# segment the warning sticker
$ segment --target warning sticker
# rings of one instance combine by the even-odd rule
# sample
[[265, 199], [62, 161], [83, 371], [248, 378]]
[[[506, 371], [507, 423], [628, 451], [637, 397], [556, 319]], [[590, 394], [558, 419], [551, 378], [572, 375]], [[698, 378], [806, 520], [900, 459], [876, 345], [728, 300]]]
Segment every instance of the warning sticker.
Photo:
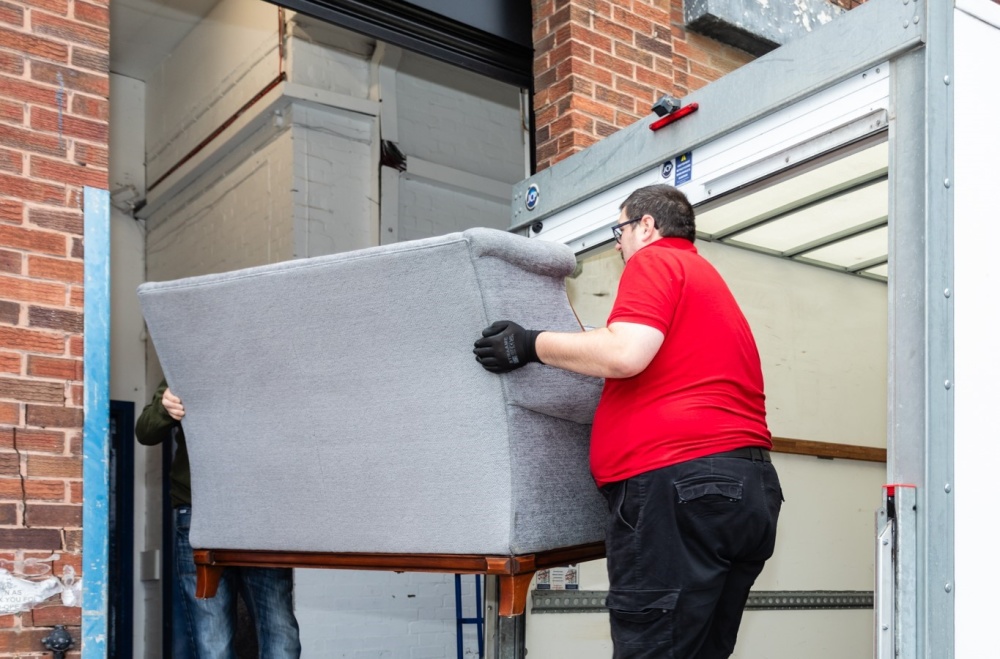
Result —
[[692, 176], [692, 152], [688, 152], [679, 156], [675, 160], [675, 186], [679, 186], [691, 180]]
[[536, 589], [541, 590], [579, 590], [579, 571], [576, 563], [565, 567], [552, 568], [536, 572]]

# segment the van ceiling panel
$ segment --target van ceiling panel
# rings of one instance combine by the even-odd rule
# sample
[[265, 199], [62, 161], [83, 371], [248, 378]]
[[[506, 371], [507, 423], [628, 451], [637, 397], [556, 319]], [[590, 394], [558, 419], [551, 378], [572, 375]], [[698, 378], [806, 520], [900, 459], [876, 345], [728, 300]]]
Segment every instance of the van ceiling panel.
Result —
[[887, 263], [888, 226], [883, 226], [811, 251], [804, 254], [799, 258], [806, 262], [814, 262], [842, 268], [848, 271], [854, 271], [860, 267], [869, 267], [873, 265], [872, 261]]
[[747, 228], [842, 191], [851, 189], [876, 177], [884, 177], [888, 169], [888, 153], [887, 142], [882, 143], [824, 164], [820, 161], [813, 169], [774, 183], [769, 182], [766, 188], [745, 195], [739, 208], [728, 203], [699, 213], [699, 229], [704, 233], [718, 239], [737, 230]]
[[888, 263], [886, 263], [881, 265], [870, 268], [863, 271], [859, 274], [864, 274], [872, 276], [877, 278], [888, 279]]
[[748, 246], [770, 249], [785, 255], [792, 255], [806, 251], [805, 247], [816, 247], [815, 243], [831, 236], [840, 236], [857, 228], [870, 226], [872, 222], [885, 224], [888, 213], [888, 180], [884, 179], [848, 193], [832, 196], [789, 213], [779, 218], [738, 234], [732, 238], [733, 242]]
[[879, 141], [861, 150], [837, 159], [837, 154], [826, 154], [823, 165], [812, 167], [808, 164], [781, 174], [777, 183], [763, 181], [746, 191], [726, 196], [714, 202], [706, 210], [696, 209], [699, 237], [824, 267], [884, 280], [872, 267], [888, 262], [888, 223], [889, 187], [887, 171], [888, 143], [883, 130], [876, 136]]

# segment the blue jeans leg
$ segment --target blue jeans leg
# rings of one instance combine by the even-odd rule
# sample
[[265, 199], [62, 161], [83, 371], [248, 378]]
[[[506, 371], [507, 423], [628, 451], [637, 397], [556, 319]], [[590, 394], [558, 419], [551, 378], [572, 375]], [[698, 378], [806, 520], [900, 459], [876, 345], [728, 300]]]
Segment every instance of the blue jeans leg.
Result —
[[174, 560], [171, 567], [172, 575], [172, 610], [171, 614], [172, 620], [172, 659], [195, 659], [195, 652], [193, 644], [193, 635], [190, 628], [186, 611], [186, 606], [183, 600], [183, 592], [177, 567], [177, 561]]
[[231, 569], [225, 570], [215, 597], [206, 599], [196, 599], [196, 571], [189, 539], [191, 512], [190, 507], [180, 507], [175, 510], [176, 533], [175, 540], [175, 555], [176, 571], [181, 591], [181, 600], [191, 633], [191, 639], [197, 659], [235, 659], [234, 643], [235, 623], [235, 572]]
[[240, 567], [239, 574], [243, 596], [254, 620], [261, 659], [299, 659], [301, 652], [298, 624], [293, 611], [293, 573], [292, 569]]

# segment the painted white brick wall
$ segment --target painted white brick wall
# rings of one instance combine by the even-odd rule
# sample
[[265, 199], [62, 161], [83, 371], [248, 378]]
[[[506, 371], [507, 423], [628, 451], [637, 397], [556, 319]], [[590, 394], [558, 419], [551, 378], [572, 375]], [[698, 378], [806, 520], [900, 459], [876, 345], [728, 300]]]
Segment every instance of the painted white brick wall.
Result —
[[[526, 177], [519, 89], [414, 53], [405, 53], [396, 74], [396, 108], [398, 119], [400, 149], [408, 156], [479, 176], [508, 185]], [[483, 194], [483, 190], [459, 189], [444, 180], [427, 180], [404, 173], [399, 180], [398, 240], [425, 238], [477, 226], [505, 229], [510, 225], [509, 201], [494, 195]]]
[[[300, 624], [304, 659], [362, 658], [373, 657], [399, 659], [448, 658], [457, 656], [457, 648], [454, 576], [437, 574], [320, 570], [297, 570], [295, 588], [297, 617]], [[473, 576], [464, 576], [462, 580], [463, 592], [463, 617], [475, 616], [475, 592]], [[464, 627], [463, 640], [464, 657], [478, 657], [478, 645], [475, 626]]]
[[292, 177], [292, 132], [285, 130], [265, 147], [167, 217], [152, 217], [147, 220], [147, 280], [156, 281], [227, 271], [292, 259], [291, 183]]
[[510, 209], [509, 204], [471, 193], [449, 189], [438, 183], [409, 178], [404, 175], [400, 180], [399, 240], [420, 239], [464, 230], [471, 227], [487, 227], [504, 230], [510, 225]]
[[315, 88], [339, 93], [359, 98], [369, 98], [371, 78], [371, 54], [374, 48], [374, 40], [362, 36], [303, 15], [295, 15], [290, 24], [290, 32], [293, 38], [288, 41], [288, 64], [287, 71], [289, 80]]
[[147, 84], [146, 127], [147, 181], [151, 184], [210, 134], [279, 73], [278, 7], [258, 0], [221, 0], [204, 20], [192, 30], [179, 46], [150, 77]]
[[414, 53], [403, 55], [397, 74], [397, 108], [399, 127], [399, 144], [404, 154], [488, 178], [512, 184], [525, 178], [525, 147], [522, 137], [519, 89]]
[[310, 257], [369, 247], [375, 244], [377, 233], [377, 212], [372, 200], [373, 139], [374, 117], [297, 103], [292, 110], [294, 152], [293, 187], [295, 234], [294, 257]]

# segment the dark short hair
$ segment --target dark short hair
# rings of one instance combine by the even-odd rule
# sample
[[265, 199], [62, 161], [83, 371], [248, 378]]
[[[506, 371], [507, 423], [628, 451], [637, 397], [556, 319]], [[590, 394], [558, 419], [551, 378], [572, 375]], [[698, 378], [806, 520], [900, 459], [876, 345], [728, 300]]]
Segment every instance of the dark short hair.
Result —
[[662, 237], [675, 237], [687, 239], [693, 243], [695, 239], [695, 218], [693, 208], [684, 194], [675, 187], [663, 184], [658, 184], [635, 189], [621, 205], [619, 209], [624, 209], [629, 219], [636, 219], [648, 214], [654, 218], [654, 226]]

